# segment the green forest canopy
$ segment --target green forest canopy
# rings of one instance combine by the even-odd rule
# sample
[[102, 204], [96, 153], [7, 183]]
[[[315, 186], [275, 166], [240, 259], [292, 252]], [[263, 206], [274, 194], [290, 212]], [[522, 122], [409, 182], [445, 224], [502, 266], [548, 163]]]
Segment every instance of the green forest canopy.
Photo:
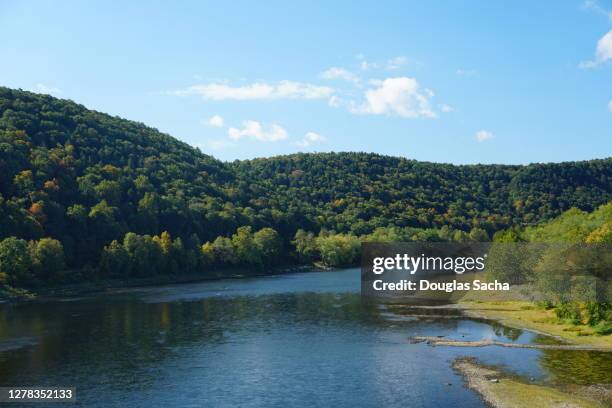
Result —
[[[395, 234], [410, 239], [487, 239], [502, 229], [540, 225], [573, 207], [588, 212], [612, 200], [612, 158], [555, 164], [509, 165], [457, 165], [429, 163], [368, 153], [332, 153], [302, 154], [224, 163], [146, 125], [93, 111], [73, 102], [19, 90], [0, 88], [0, 240], [7, 241], [5, 253], [28, 254], [29, 267], [14, 284], [34, 285], [56, 280], [76, 280], [104, 274], [140, 275], [149, 273], [176, 272], [202, 266], [202, 256], [211, 268], [231, 264], [263, 265], [324, 257], [344, 264], [352, 257], [334, 253], [335, 245], [354, 252], [355, 237]], [[158, 250], [177, 258], [151, 270], [145, 264], [114, 265], [111, 261], [135, 258], [154, 259]], [[196, 261], [180, 251], [197, 251]], [[50, 271], [80, 270], [70, 275]], [[4, 267], [0, 249], [0, 273]], [[295, 251], [301, 245], [306, 252]]]

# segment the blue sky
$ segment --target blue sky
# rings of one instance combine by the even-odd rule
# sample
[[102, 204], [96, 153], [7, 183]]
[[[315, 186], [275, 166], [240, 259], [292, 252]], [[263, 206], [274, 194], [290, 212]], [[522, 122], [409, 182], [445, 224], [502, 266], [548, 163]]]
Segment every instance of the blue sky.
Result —
[[468, 163], [521, 163], [578, 160], [612, 156], [612, 2], [556, 1], [516, 1], [352, 2], [185, 2], [134, 2], [0, 1], [0, 84], [72, 99], [93, 109], [146, 123], [226, 161], [304, 151], [367, 151], [437, 162]]

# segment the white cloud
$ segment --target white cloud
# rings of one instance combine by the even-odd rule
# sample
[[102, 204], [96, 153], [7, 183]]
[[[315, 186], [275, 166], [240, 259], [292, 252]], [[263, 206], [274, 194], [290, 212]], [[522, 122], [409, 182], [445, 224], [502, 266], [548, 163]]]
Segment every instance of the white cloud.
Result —
[[604, 63], [612, 59], [612, 30], [609, 30], [598, 42], [596, 48], [595, 55], [595, 59], [593, 60], [581, 62], [579, 66], [581, 68], [592, 68]]
[[224, 125], [224, 120], [221, 116], [217, 115], [214, 115], [208, 119], [208, 123], [210, 126], [217, 127], [223, 127]]
[[612, 112], [612, 101], [611, 99], [608, 103], [607, 108], [608, 106], [608, 110], [611, 114]]
[[171, 93], [179, 96], [188, 95], [198, 95], [205, 99], [212, 100], [254, 100], [277, 99], [317, 99], [329, 97], [333, 92], [333, 88], [306, 83], [284, 80], [275, 84], [271, 84], [262, 82], [258, 82], [242, 86], [233, 86], [222, 83], [215, 83], [195, 85], [185, 89], [172, 92]]
[[438, 115], [430, 108], [430, 102], [433, 92], [425, 89], [422, 93], [415, 78], [403, 77], [396, 77], [373, 83], [376, 88], [365, 91], [365, 101], [360, 105], [356, 106], [352, 106], [350, 110], [354, 113], [381, 115], [395, 115], [408, 118], [425, 117], [433, 118]]
[[322, 136], [321, 135], [311, 131], [312, 132], [307, 132], [303, 139], [295, 143], [299, 146], [305, 148], [310, 146], [315, 143], [324, 142], [326, 139]]
[[476, 141], [481, 142], [492, 139], [496, 136], [491, 132], [486, 130], [481, 130], [475, 133]]
[[612, 58], [612, 30], [607, 33], [598, 41], [596, 51], [596, 61], [600, 62], [604, 62]]
[[455, 110], [452, 106], [445, 104], [440, 104], [439, 107], [442, 112], [447, 113], [452, 112]]
[[390, 70], [395, 70], [400, 68], [408, 62], [408, 58], [404, 56], [398, 56], [387, 61], [386, 68]]
[[321, 78], [330, 80], [337, 79], [341, 79], [350, 82], [356, 83], [360, 81], [359, 76], [343, 68], [337, 67], [333, 67], [321, 73]]
[[236, 141], [246, 137], [265, 142], [274, 142], [287, 139], [288, 135], [285, 129], [276, 124], [272, 124], [267, 130], [259, 122], [251, 120], [243, 122], [243, 128], [241, 129], [231, 127], [228, 131], [229, 138]]
[[39, 93], [54, 95], [61, 94], [62, 92], [59, 88], [45, 85], [46, 84], [38, 83], [32, 91], [32, 92]]

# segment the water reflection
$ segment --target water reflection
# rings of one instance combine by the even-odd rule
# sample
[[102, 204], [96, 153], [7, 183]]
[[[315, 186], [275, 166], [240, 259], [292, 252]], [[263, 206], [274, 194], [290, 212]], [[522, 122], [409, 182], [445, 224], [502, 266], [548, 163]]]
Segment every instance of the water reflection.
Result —
[[547, 371], [553, 381], [561, 383], [573, 383], [581, 385], [596, 384], [608, 384], [612, 383], [612, 353], [588, 351], [544, 350], [540, 359], [540, 363]]

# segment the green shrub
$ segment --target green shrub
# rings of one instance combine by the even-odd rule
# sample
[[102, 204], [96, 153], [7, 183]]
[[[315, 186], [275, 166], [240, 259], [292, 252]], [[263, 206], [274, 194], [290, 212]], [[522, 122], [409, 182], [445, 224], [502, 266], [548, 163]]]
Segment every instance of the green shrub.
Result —
[[594, 333], [598, 335], [608, 335], [612, 334], [612, 323], [610, 322], [602, 322], [600, 323], [594, 327]]
[[587, 304], [586, 311], [587, 322], [591, 326], [595, 326], [602, 322], [610, 322], [610, 317], [611, 305], [606, 302], [591, 302]]
[[556, 315], [558, 319], [569, 322], [576, 325], [581, 323], [582, 318], [580, 310], [577, 304], [568, 302], [563, 302], [558, 305], [555, 310]]
[[538, 301], [536, 304], [537, 307], [541, 309], [548, 310], [552, 309], [555, 307], [553, 302], [549, 300], [541, 300], [543, 301]]

